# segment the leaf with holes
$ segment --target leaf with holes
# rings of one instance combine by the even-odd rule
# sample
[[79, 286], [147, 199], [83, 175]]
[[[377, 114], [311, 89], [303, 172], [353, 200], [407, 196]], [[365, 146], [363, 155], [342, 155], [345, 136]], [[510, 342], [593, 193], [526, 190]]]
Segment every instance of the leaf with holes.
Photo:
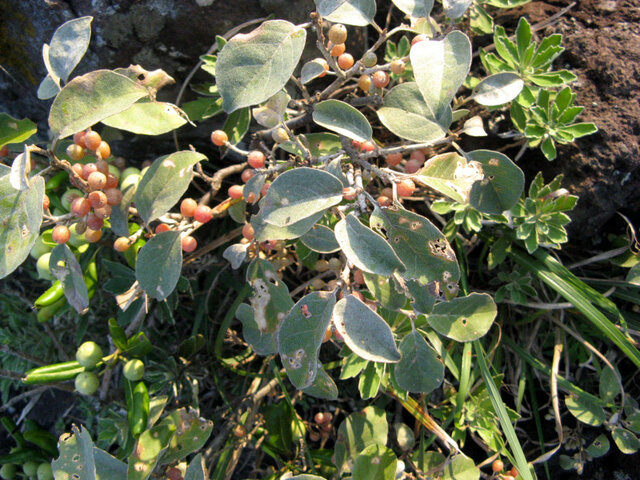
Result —
[[143, 99], [125, 110], [115, 115], [103, 119], [102, 123], [110, 127], [143, 135], [158, 135], [169, 132], [178, 128], [187, 123], [187, 114], [182, 110], [173, 104], [165, 102], [158, 102], [147, 99]]
[[416, 82], [408, 82], [396, 86], [385, 96], [383, 107], [379, 108], [377, 112], [379, 119], [386, 128], [401, 138], [417, 142], [429, 142], [438, 140], [445, 137], [452, 120], [452, 113], [450, 108], [443, 109], [442, 115], [437, 118], [434, 106], [426, 104]]
[[333, 314], [333, 323], [336, 329], [344, 339], [345, 343], [354, 353], [367, 360], [385, 363], [397, 363], [401, 358], [400, 353], [397, 349], [392, 331], [384, 319], [371, 310], [367, 305], [353, 295], [348, 295], [336, 303]]
[[388, 426], [385, 411], [379, 408], [372, 406], [368, 406], [361, 411], [350, 414], [339, 426], [334, 452], [333, 460], [335, 465], [340, 469], [349, 470], [349, 460], [354, 458], [369, 446], [377, 444], [386, 446], [388, 434]]
[[407, 280], [415, 279], [423, 285], [433, 281], [445, 283], [450, 291], [457, 291], [457, 282], [460, 277], [460, 270], [454, 252], [446, 238], [429, 220], [422, 216], [399, 207], [375, 209], [370, 218], [370, 224], [373, 229], [380, 231], [384, 231], [389, 243], [406, 268], [401, 274]]
[[36, 133], [37, 129], [36, 125], [29, 119], [18, 120], [5, 113], [0, 113], [0, 148], [7, 144], [23, 142]]
[[218, 55], [216, 67], [216, 80], [219, 92], [223, 100], [223, 107], [227, 114], [246, 106], [255, 105], [267, 100], [281, 90], [290, 79], [303, 51], [306, 39], [306, 30], [283, 20], [268, 20], [248, 34], [238, 34], [231, 38]]
[[44, 179], [40, 176], [30, 178], [30, 185], [28, 189], [20, 191], [14, 189], [10, 182], [10, 168], [0, 164], [0, 279], [5, 277], [21, 265], [28, 256], [38, 237], [43, 215], [42, 205], [45, 189]]
[[605, 434], [601, 434], [586, 448], [586, 452], [593, 458], [597, 458], [602, 456], [608, 452], [610, 447], [610, 442]]
[[147, 224], [166, 213], [178, 202], [189, 186], [193, 175], [193, 165], [207, 158], [203, 155], [192, 151], [180, 151], [156, 159], [139, 182], [135, 196], [135, 203], [139, 214]]
[[418, 182], [430, 187], [456, 201], [463, 204], [468, 202], [468, 196], [471, 186], [476, 180], [480, 178], [480, 173], [478, 169], [473, 170], [467, 166], [467, 161], [461, 156], [454, 152], [451, 152], [434, 156], [427, 161], [421, 169], [416, 172], [414, 179]]
[[261, 214], [264, 221], [279, 227], [286, 227], [309, 217], [339, 203], [342, 199], [342, 183], [335, 177], [329, 173], [321, 170], [305, 167], [299, 167], [285, 172], [275, 179], [261, 203]]
[[160, 301], [168, 297], [174, 290], [180, 277], [182, 265], [181, 233], [176, 231], [168, 231], [155, 235], [139, 250], [135, 268], [136, 277], [142, 289], [150, 296]]
[[141, 434], [133, 451], [128, 458], [128, 463], [127, 480], [145, 480], [149, 478], [160, 458], [167, 448], [171, 439], [176, 431], [176, 427], [172, 424], [158, 424]]
[[503, 153], [487, 150], [475, 150], [467, 154], [467, 162], [478, 162], [481, 166], [483, 178], [473, 182], [469, 195], [469, 204], [483, 213], [494, 214], [499, 214], [510, 209], [517, 204], [524, 189], [524, 172]]
[[393, 274], [396, 270], [403, 272], [405, 267], [392, 248], [384, 238], [362, 224], [354, 214], [352, 212], [335, 225], [335, 236], [347, 259], [357, 267], [365, 272], [388, 276]]
[[365, 26], [372, 22], [376, 12], [376, 5], [375, 0], [314, 0], [319, 14], [332, 22], [338, 22], [350, 25], [359, 26]]
[[183, 459], [188, 455], [196, 451], [200, 450], [209, 438], [213, 429], [213, 421], [200, 417], [199, 412], [189, 407], [189, 409], [184, 407], [171, 412], [162, 420], [161, 424], [172, 425], [176, 428], [175, 433], [171, 438], [167, 450], [163, 455], [162, 460], [167, 463], [172, 463]]
[[343, 136], [362, 142], [371, 140], [372, 136], [372, 128], [367, 119], [363, 114], [354, 107], [344, 102], [337, 100], [326, 100], [315, 105], [312, 116], [315, 123]]
[[313, 226], [309, 231], [299, 238], [303, 244], [313, 251], [321, 253], [332, 253], [340, 250], [340, 246], [337, 241], [334, 232], [328, 227], [319, 224]]
[[243, 324], [243, 336], [245, 340], [257, 354], [265, 356], [277, 353], [276, 333], [262, 333], [259, 329], [254, 317], [254, 312], [250, 305], [242, 303], [238, 308], [236, 312], [236, 318]]
[[517, 74], [509, 72], [502, 72], [490, 76], [482, 80], [475, 86], [472, 97], [477, 103], [487, 106], [498, 106], [508, 103], [519, 95], [524, 85], [524, 81]]
[[265, 333], [271, 333], [276, 331], [278, 324], [282, 321], [293, 305], [288, 289], [285, 283], [280, 280], [275, 269], [269, 261], [261, 259], [256, 259], [248, 266], [246, 278], [248, 282], [254, 290], [254, 295], [249, 299], [254, 313], [254, 320], [260, 332]]
[[404, 337], [399, 346], [399, 350], [402, 355], [402, 359], [394, 367], [395, 378], [399, 386], [405, 390], [412, 393], [429, 393], [437, 388], [441, 385], [444, 378], [444, 364], [438, 357], [436, 352], [424, 339], [420, 333], [414, 330]]
[[127, 109], [141, 98], [148, 95], [147, 89], [124, 75], [107, 70], [98, 70], [74, 78], [58, 94], [51, 107], [49, 117], [49, 125], [58, 138], [63, 138], [90, 127], [106, 118], [121, 112]]
[[620, 451], [625, 454], [633, 454], [637, 452], [640, 448], [640, 441], [633, 433], [626, 429], [621, 427], [614, 427], [611, 433], [613, 439]]
[[73, 253], [66, 244], [61, 244], [52, 249], [49, 261], [49, 267], [52, 274], [61, 282], [64, 294], [68, 302], [78, 313], [83, 314], [88, 310], [89, 302], [88, 293], [81, 267]]
[[417, 84], [426, 104], [433, 109], [433, 119], [440, 118], [444, 111], [448, 108], [457, 91], [463, 84], [469, 72], [471, 63], [471, 44], [467, 36], [462, 32], [454, 30], [441, 40], [427, 40], [417, 43], [411, 47], [410, 58]]
[[319, 365], [318, 368], [316, 377], [312, 384], [301, 390], [306, 394], [317, 398], [329, 400], [337, 400], [338, 396], [338, 388], [331, 376]]
[[440, 334], [460, 342], [466, 342], [478, 339], [485, 335], [492, 325], [497, 313], [497, 308], [491, 296], [487, 294], [473, 293], [467, 296], [455, 298], [450, 301], [438, 303], [433, 307], [431, 314], [427, 315], [429, 325]]
[[335, 303], [335, 294], [327, 292], [312, 292], [301, 299], [294, 305], [279, 327], [277, 335], [278, 350], [283, 364], [291, 382], [296, 388], [301, 389], [309, 387], [316, 378], [318, 367], [318, 355], [326, 331], [330, 324], [332, 314]]
[[434, 0], [392, 0], [396, 7], [406, 14], [412, 17], [428, 17], [430, 14], [434, 4]]
[[383, 445], [377, 444], [367, 446], [356, 458], [352, 470], [352, 480], [394, 480], [396, 477], [396, 469], [398, 461], [393, 451]]

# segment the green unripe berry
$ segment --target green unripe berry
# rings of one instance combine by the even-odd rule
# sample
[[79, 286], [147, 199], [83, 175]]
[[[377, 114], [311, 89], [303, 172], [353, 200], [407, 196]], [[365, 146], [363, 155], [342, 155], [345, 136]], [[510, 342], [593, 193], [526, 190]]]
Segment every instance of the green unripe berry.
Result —
[[39, 464], [34, 461], [27, 461], [22, 466], [24, 474], [29, 477], [34, 476], [35, 476], [37, 472], [38, 465]]
[[280, 127], [273, 130], [272, 135], [273, 140], [278, 144], [285, 142], [289, 140], [289, 136], [287, 132], [284, 128]]
[[87, 341], [80, 346], [76, 352], [76, 360], [83, 366], [87, 368], [94, 368], [97, 364], [101, 360], [103, 356], [103, 352], [99, 345], [92, 341]]
[[82, 372], [76, 376], [75, 381], [75, 388], [78, 393], [85, 395], [91, 395], [96, 392], [99, 386], [99, 381], [98, 376], [91, 372]]
[[40, 256], [37, 261], [36, 266], [38, 274], [40, 278], [52, 281], [56, 280], [55, 276], [50, 272], [49, 261], [52, 253], [48, 252]]
[[37, 469], [37, 479], [40, 480], [54, 480], [51, 464], [47, 462], [44, 462], [39, 465]]
[[123, 373], [126, 378], [131, 381], [138, 381], [143, 377], [144, 373], [144, 364], [141, 360], [137, 359], [132, 359], [127, 362], [123, 368]]
[[369, 68], [374, 66], [377, 62], [377, 57], [375, 53], [371, 52], [367, 52], [362, 58], [362, 62], [364, 66]]
[[17, 469], [16, 465], [12, 464], [4, 464], [0, 469], [0, 477], [4, 480], [12, 480], [16, 477]]

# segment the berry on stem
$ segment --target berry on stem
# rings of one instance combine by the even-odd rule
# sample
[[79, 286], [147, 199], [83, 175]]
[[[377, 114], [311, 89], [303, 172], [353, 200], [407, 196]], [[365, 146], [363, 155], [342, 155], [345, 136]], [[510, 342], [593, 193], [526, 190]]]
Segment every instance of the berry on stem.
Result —
[[421, 165], [418, 161], [414, 159], [411, 159], [406, 162], [405, 167], [405, 173], [410, 174], [412, 174], [416, 172], [420, 169]]
[[168, 231], [170, 230], [170, 226], [164, 223], [161, 223], [155, 227], [155, 233], [157, 234]]
[[101, 142], [97, 149], [96, 150], [96, 154], [102, 159], [108, 158], [111, 154], [111, 150], [109, 145], [106, 141], [101, 141]]
[[58, 225], [53, 228], [52, 235], [52, 240], [59, 244], [63, 244], [67, 243], [70, 238], [71, 234], [69, 228], [64, 225]]
[[397, 193], [399, 197], [410, 197], [414, 192], [416, 188], [415, 183], [410, 179], [404, 179], [397, 184]]
[[188, 235], [181, 238], [181, 246], [183, 251], [190, 253], [194, 251], [197, 247], [197, 240], [193, 237]]
[[330, 41], [334, 44], [340, 44], [345, 42], [347, 38], [347, 30], [345, 26], [341, 24], [334, 24], [330, 29], [328, 33], [328, 37]]
[[194, 219], [201, 223], [205, 223], [209, 222], [212, 218], [213, 214], [211, 208], [206, 205], [198, 205], [194, 212]]
[[290, 137], [288, 133], [284, 128], [280, 127], [273, 130], [272, 134], [272, 138], [275, 142], [279, 144], [288, 141]]
[[355, 63], [354, 59], [352, 55], [348, 53], [344, 53], [338, 57], [337, 61], [338, 65], [341, 69], [346, 70], [350, 69], [354, 64]]
[[368, 93], [370, 89], [372, 82], [371, 78], [370, 76], [365, 74], [365, 75], [360, 76], [358, 80], [358, 85], [361, 90], [366, 93]]
[[106, 204], [100, 207], [94, 207], [94, 212], [95, 216], [103, 220], [109, 218], [112, 212], [112, 208], [110, 204]]
[[348, 201], [352, 201], [356, 199], [357, 195], [356, 190], [354, 187], [344, 187], [343, 190], [342, 194], [344, 199]]
[[420, 34], [418, 35], [412, 39], [411, 44], [411, 46], [415, 45], [417, 43], [424, 41], [429, 40], [429, 37], [426, 35], [424, 34]]
[[391, 153], [386, 156], [385, 160], [388, 166], [396, 166], [400, 164], [403, 158], [402, 153], [398, 152], [396, 153]]
[[243, 197], [243, 186], [241, 185], [232, 185], [228, 190], [228, 194], [230, 198], [235, 199], [242, 199]]
[[86, 146], [85, 143], [84, 138], [86, 134], [86, 131], [82, 131], [75, 133], [73, 136], [73, 143], [83, 148], [87, 147]]
[[122, 192], [116, 188], [109, 188], [104, 191], [107, 198], [108, 205], [113, 206], [119, 205], [121, 203], [123, 196]]
[[128, 250], [130, 246], [129, 238], [125, 237], [118, 237], [114, 242], [114, 249], [119, 252], [124, 252]]
[[76, 144], [71, 144], [67, 147], [66, 152], [67, 156], [73, 161], [77, 162], [81, 160], [84, 156], [85, 152], [84, 148]]
[[248, 241], [252, 241], [254, 238], [254, 230], [253, 226], [249, 223], [247, 223], [243, 226], [242, 231], [242, 233], [243, 237], [247, 239]]
[[106, 194], [100, 190], [96, 190], [89, 193], [88, 198], [90, 203], [93, 208], [99, 208], [107, 205], [108, 200]]
[[82, 176], [84, 180], [88, 180], [88, 177], [93, 173], [98, 171], [97, 165], [94, 163], [88, 163], [83, 165], [83, 171]]
[[92, 228], [88, 228], [85, 232], [85, 236], [86, 240], [90, 243], [94, 243], [98, 242], [101, 238], [102, 236], [102, 232], [100, 229], [96, 230], [90, 229]]
[[93, 213], [89, 213], [87, 216], [86, 222], [88, 229], [90, 229], [96, 231], [100, 231], [102, 228], [104, 223], [103, 219], [102, 219], [98, 217]]
[[330, 55], [332, 56], [337, 57], [343, 54], [346, 50], [346, 45], [343, 43], [339, 43], [341, 44], [329, 45], [328, 47], [330, 51]]
[[212, 132], [211, 136], [211, 140], [214, 145], [219, 146], [224, 146], [228, 141], [228, 137], [227, 133], [222, 130], [216, 130]]
[[263, 168], [266, 162], [266, 156], [262, 152], [258, 150], [254, 150], [249, 153], [248, 158], [248, 163], [253, 169]]
[[70, 209], [71, 213], [80, 218], [86, 216], [90, 212], [91, 208], [91, 203], [86, 198], [82, 197], [76, 197], [71, 203], [71, 207]]
[[404, 73], [405, 69], [405, 63], [401, 60], [396, 60], [392, 62], [391, 61], [390, 69], [393, 74], [400, 75]]
[[363, 151], [367, 152], [371, 152], [375, 150], [376, 148], [376, 144], [372, 141], [366, 141], [361, 143], [360, 148]]
[[421, 150], [413, 150], [410, 155], [410, 159], [413, 160], [417, 161], [420, 165], [421, 166], [425, 163], [426, 159], [424, 152]]
[[144, 372], [144, 364], [141, 360], [137, 359], [132, 359], [125, 364], [123, 368], [123, 375], [130, 381], [137, 381], [143, 378]]
[[496, 473], [503, 471], [504, 467], [504, 463], [501, 460], [497, 459], [492, 463], [492, 471]]
[[82, 372], [76, 376], [75, 381], [75, 388], [80, 394], [87, 395], [91, 395], [96, 392], [99, 386], [99, 381], [98, 376], [91, 372]]
[[45, 194], [43, 198], [43, 210], [48, 210], [50, 205], [50, 200], [48, 196], [48, 195]]
[[377, 56], [375, 53], [371, 52], [366, 52], [363, 56], [361, 60], [364, 66], [369, 68], [375, 66], [377, 63]]
[[100, 190], [105, 188], [107, 182], [107, 178], [105, 174], [104, 174], [99, 171], [95, 171], [88, 176], [87, 181], [91, 190]]
[[192, 217], [194, 214], [198, 205], [194, 199], [190, 198], [186, 198], [181, 201], [180, 207], [180, 211], [183, 216], [188, 217]]
[[84, 137], [84, 141], [86, 148], [96, 151], [100, 145], [102, 141], [101, 137], [99, 133], [91, 130], [86, 133]]
[[243, 183], [247, 183], [256, 173], [255, 170], [251, 169], [246, 169], [242, 171], [241, 175], [241, 179]]
[[95, 162], [97, 169], [97, 171], [103, 173], [105, 176], [109, 174], [109, 163], [104, 160], [100, 158]]
[[77, 350], [75, 356], [79, 364], [87, 368], [94, 368], [102, 359], [103, 355], [103, 351], [99, 345], [92, 341], [87, 341], [82, 344]]
[[380, 70], [380, 71], [375, 72], [372, 77], [373, 85], [379, 88], [383, 88], [387, 86], [389, 84], [390, 78], [387, 72], [385, 71]]

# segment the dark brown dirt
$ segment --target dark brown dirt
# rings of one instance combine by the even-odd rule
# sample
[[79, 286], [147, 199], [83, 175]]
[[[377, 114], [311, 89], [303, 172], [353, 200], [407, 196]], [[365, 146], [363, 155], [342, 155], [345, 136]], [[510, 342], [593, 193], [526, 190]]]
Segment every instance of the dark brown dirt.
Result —
[[[520, 163], [529, 174], [542, 169], [546, 180], [559, 173], [565, 173], [565, 185], [581, 198], [572, 215], [573, 221], [569, 227], [571, 242], [586, 245], [597, 244], [608, 231], [623, 232], [621, 224], [605, 225], [619, 212], [626, 214], [636, 225], [640, 224], [640, 0], [581, 0], [555, 23], [537, 33], [543, 36], [555, 33], [562, 33], [566, 51], [556, 62], [556, 68], [568, 68], [578, 75], [578, 80], [570, 86], [577, 95], [577, 104], [586, 106], [580, 121], [592, 121], [599, 127], [599, 133], [579, 139], [572, 145], [560, 146], [558, 158], [550, 164], [534, 151], [524, 156]], [[542, 22], [569, 5], [567, 0], [533, 1], [521, 9], [509, 11], [505, 14], [515, 20], [524, 14], [532, 23]]]

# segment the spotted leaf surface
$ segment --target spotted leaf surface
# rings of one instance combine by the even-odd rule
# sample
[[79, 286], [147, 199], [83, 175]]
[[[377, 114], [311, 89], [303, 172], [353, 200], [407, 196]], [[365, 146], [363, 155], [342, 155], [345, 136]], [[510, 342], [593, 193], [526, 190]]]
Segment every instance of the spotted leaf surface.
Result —
[[277, 336], [278, 350], [282, 362], [293, 385], [299, 389], [310, 387], [316, 377], [318, 369], [318, 356], [324, 335], [330, 323], [335, 303], [335, 295], [328, 292], [312, 292], [301, 299], [295, 304], [280, 326]]
[[467, 296], [455, 298], [450, 301], [436, 304], [431, 313], [427, 317], [429, 325], [440, 334], [460, 342], [466, 342], [478, 339], [485, 335], [492, 325], [497, 313], [497, 308], [491, 296], [486, 294], [473, 293]]
[[281, 281], [270, 262], [262, 259], [256, 259], [249, 266], [247, 270], [247, 281], [252, 287], [254, 292], [250, 299], [251, 306], [253, 310], [254, 314], [253, 318], [260, 332], [265, 333], [272, 333], [276, 331], [278, 325], [285, 317], [293, 305], [288, 289], [285, 283]]

